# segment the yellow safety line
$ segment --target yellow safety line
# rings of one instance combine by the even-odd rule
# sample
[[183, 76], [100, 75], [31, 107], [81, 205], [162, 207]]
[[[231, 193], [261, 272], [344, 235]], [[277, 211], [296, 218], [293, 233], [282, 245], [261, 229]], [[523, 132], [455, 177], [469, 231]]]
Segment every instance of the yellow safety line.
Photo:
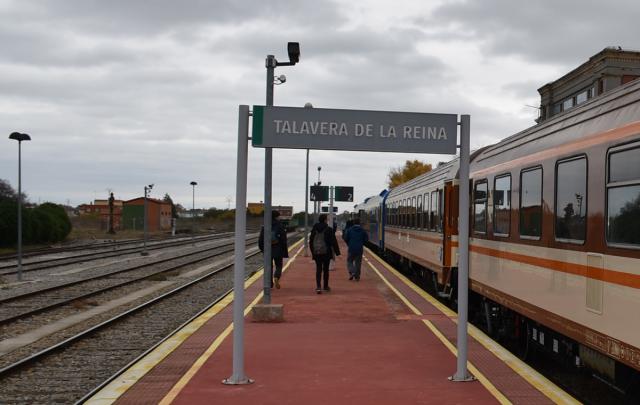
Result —
[[[469, 335], [476, 339], [479, 343], [492, 353], [528, 382], [552, 401], [557, 404], [581, 404], [577, 400], [525, 363], [498, 344], [485, 334], [481, 330], [470, 324], [468, 324]], [[367, 249], [368, 253], [409, 287], [447, 316], [457, 323], [457, 314], [416, 285], [384, 261], [374, 253]]]
[[[511, 403], [474, 365], [469, 361], [467, 361], [467, 367], [488, 391], [503, 405], [510, 405]], [[423, 315], [408, 299], [393, 286], [367, 258], [365, 258], [368, 264], [386, 285], [417, 315]], [[457, 356], [457, 350], [440, 332], [429, 320], [422, 320], [423, 322], [445, 346], [452, 352], [454, 356]]]
[[[233, 291], [199, 317], [194, 320], [176, 333], [147, 355], [128, 369], [121, 375], [85, 402], [87, 404], [98, 405], [109, 404], [113, 403], [145, 375], [178, 347], [189, 337], [194, 333], [211, 318], [216, 315], [226, 307], [233, 302]], [[263, 268], [261, 268], [245, 281], [244, 286], [245, 289], [249, 287], [255, 282], [262, 277], [263, 272]], [[288, 250], [292, 250], [304, 240], [300, 239], [291, 246]], [[283, 272], [293, 260], [292, 258], [283, 268]], [[227, 336], [230, 331], [224, 330], [221, 335]], [[254, 304], [252, 303], [245, 312], [245, 316]], [[212, 346], [216, 343], [213, 341]]]
[[[233, 323], [231, 323], [222, 334], [218, 336], [205, 352], [197, 359], [191, 367], [172, 388], [159, 403], [159, 405], [168, 405], [172, 403], [178, 395], [184, 388], [230, 333], [233, 329]], [[260, 291], [259, 293], [249, 306], [246, 307], [244, 313], [245, 317], [263, 296], [263, 291]], [[285, 272], [289, 266], [296, 258], [303, 248], [301, 247], [290, 260], [288, 260], [282, 271]], [[291, 250], [300, 243], [301, 239], [290, 248]]]

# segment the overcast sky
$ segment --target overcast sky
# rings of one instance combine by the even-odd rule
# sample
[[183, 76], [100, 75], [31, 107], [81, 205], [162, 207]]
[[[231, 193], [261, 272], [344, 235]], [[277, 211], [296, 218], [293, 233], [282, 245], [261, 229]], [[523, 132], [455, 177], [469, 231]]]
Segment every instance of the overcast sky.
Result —
[[[106, 197], [108, 188], [120, 199], [142, 196], [144, 184], [155, 183], [152, 196], [160, 198], [168, 192], [176, 202], [191, 208], [191, 181], [197, 181], [195, 207], [227, 207], [228, 196], [235, 205], [235, 167], [238, 104], [265, 104], [265, 58], [268, 53], [285, 62], [287, 41], [301, 42], [300, 64], [276, 69], [276, 75], [286, 74], [287, 83], [275, 87], [275, 105], [302, 107], [308, 101], [316, 107], [466, 114], [471, 114], [472, 148], [488, 145], [534, 124], [539, 103], [538, 88], [570, 71], [607, 46], [640, 49], [640, 4], [637, 0], [604, 2], [487, 0], [465, 1], [371, 1], [109, 0], [0, 0], [0, 139], [0, 176], [17, 188], [17, 143], [6, 138], [13, 131], [26, 132], [33, 138], [22, 147], [23, 189], [32, 201], [79, 204]], [[311, 182], [316, 181], [320, 165], [322, 184], [354, 186], [357, 201], [385, 189], [388, 170], [414, 158], [431, 163], [450, 160], [452, 156], [310, 151]], [[304, 209], [305, 151], [274, 150], [273, 203]], [[250, 149], [248, 201], [263, 200], [264, 150]], [[353, 204], [342, 203], [340, 209], [350, 209]]]

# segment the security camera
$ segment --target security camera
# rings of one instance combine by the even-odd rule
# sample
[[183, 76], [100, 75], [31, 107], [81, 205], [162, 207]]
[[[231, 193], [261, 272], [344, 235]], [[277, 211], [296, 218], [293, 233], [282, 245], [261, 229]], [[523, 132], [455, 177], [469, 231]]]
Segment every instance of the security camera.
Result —
[[281, 75], [277, 78], [280, 82], [281, 84], [286, 82], [286, 77], [283, 73], [283, 75]]
[[299, 62], [300, 52], [300, 47], [298, 42], [288, 42], [287, 48], [288, 50], [288, 54], [290, 62], [294, 64]]

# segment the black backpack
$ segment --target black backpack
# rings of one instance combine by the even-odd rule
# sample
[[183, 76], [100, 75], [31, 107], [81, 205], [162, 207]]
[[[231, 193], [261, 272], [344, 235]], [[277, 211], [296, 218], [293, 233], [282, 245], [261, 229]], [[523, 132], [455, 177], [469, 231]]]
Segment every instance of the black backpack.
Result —
[[318, 232], [315, 236], [313, 243], [312, 249], [314, 255], [324, 255], [328, 253], [328, 247], [325, 239], [325, 235], [328, 228], [327, 228], [322, 232]]

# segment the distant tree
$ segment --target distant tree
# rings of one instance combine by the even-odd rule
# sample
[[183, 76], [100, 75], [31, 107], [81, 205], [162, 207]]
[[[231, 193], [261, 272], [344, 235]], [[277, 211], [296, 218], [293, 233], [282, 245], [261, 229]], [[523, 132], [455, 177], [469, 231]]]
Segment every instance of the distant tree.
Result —
[[[71, 230], [71, 224], [66, 212], [62, 206], [51, 203], [45, 203], [33, 208], [22, 208], [23, 237], [24, 244], [57, 242], [65, 239]], [[15, 245], [16, 241], [17, 227], [17, 203], [15, 200], [5, 199], [0, 201], [0, 246], [10, 246]]]
[[[0, 200], [12, 200], [17, 201], [17, 192], [10, 184], [7, 180], [0, 179]], [[22, 199], [23, 203], [27, 203], [27, 196], [23, 191], [22, 195]]]
[[403, 166], [392, 168], [388, 175], [388, 186], [391, 188], [395, 187], [412, 179], [432, 170], [432, 165], [430, 164], [421, 162], [417, 160], [407, 160]]
[[165, 193], [164, 198], [163, 196], [163, 201], [171, 204], [172, 216], [172, 218], [177, 218], [177, 208], [172, 199], [168, 193]]

